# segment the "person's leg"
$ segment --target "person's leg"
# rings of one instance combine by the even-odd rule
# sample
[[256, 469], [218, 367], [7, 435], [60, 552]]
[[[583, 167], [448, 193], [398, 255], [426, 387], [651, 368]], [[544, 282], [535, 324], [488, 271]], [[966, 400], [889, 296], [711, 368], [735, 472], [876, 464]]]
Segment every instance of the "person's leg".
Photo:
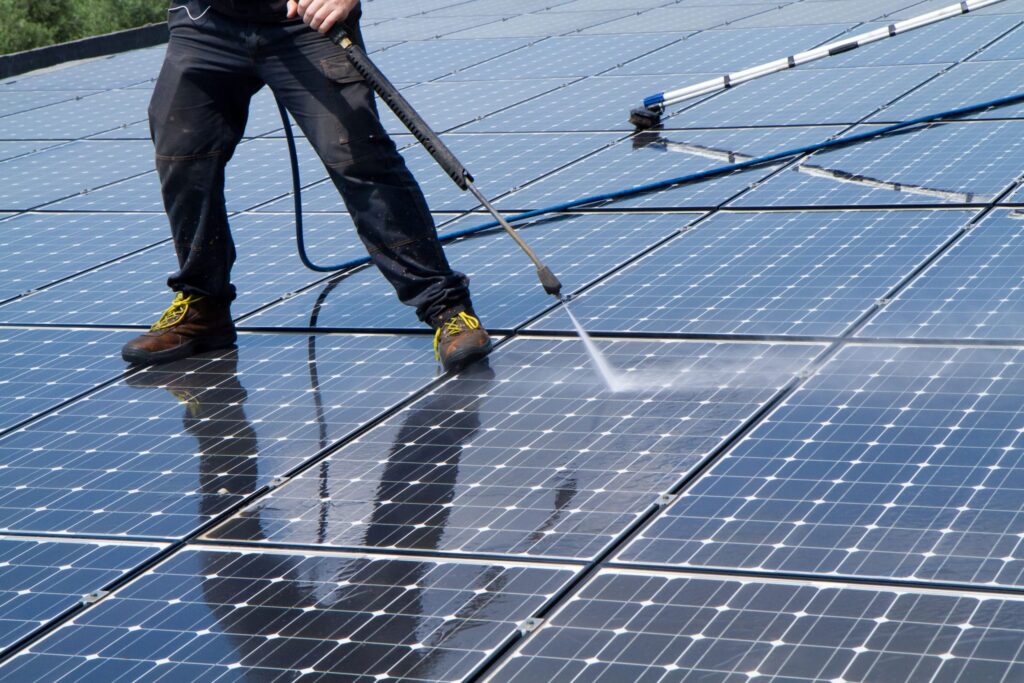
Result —
[[[326, 166], [375, 265], [392, 284], [401, 302], [416, 308], [419, 319], [437, 328], [443, 316], [452, 309], [471, 310], [467, 277], [451, 269], [442, 248], [423, 194], [378, 118], [373, 92], [335, 44], [301, 23], [275, 27], [259, 73], [296, 120]], [[347, 22], [352, 29], [358, 39], [358, 26]]]
[[261, 84], [252, 70], [251, 50], [242, 24], [213, 13], [206, 0], [191, 0], [170, 10], [171, 36], [165, 60], [148, 110], [161, 188], [180, 268], [168, 280], [168, 285], [179, 294], [170, 308], [148, 332], [126, 343], [121, 356], [131, 364], [167, 363], [201, 351], [232, 346], [236, 338], [229, 307], [235, 293], [229, 275], [236, 254], [228, 226], [224, 195], [224, 169], [244, 131], [249, 101]]
[[164, 204], [170, 223], [180, 269], [167, 280], [172, 290], [228, 301], [234, 299], [234, 289], [230, 282], [230, 270], [236, 256], [228, 225], [224, 196], [224, 171], [244, 131], [250, 98], [262, 85], [254, 73], [243, 30], [245, 25], [210, 11], [207, 0], [191, 0], [180, 10], [172, 10], [170, 17], [171, 33], [166, 58], [150, 101], [149, 116]]

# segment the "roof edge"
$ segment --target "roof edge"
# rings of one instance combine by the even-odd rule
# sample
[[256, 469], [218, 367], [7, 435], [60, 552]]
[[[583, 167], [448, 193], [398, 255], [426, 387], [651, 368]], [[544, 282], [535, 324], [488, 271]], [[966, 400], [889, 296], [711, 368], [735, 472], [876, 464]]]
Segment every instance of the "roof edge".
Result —
[[0, 56], [0, 78], [7, 78], [35, 70], [54, 66], [66, 62], [109, 55], [136, 49], [154, 46], [167, 42], [169, 35], [167, 23], [162, 22], [100, 35]]

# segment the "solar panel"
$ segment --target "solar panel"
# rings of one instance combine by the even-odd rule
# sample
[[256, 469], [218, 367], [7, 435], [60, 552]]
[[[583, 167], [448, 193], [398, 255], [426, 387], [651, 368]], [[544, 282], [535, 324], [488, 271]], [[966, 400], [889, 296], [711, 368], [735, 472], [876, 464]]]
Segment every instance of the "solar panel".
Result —
[[370, 680], [462, 680], [516, 635], [519, 624], [537, 612], [577, 572], [575, 568], [508, 563], [492, 564], [343, 555], [250, 552], [216, 547], [183, 551], [0, 667], [0, 677], [16, 680], [80, 681], [85, 680], [215, 680], [271, 679]]
[[834, 23], [838, 21], [858, 21], [863, 22], [882, 19], [896, 10], [913, 6], [916, 0], [857, 0], [857, 2], [801, 2], [789, 3], [782, 7], [735, 22], [734, 27], [794, 26]]
[[[897, 21], [917, 16], [950, 6], [947, 0], [924, 0], [892, 14], [890, 18]], [[1024, 3], [1020, 0], [1005, 0], [994, 5], [973, 11], [980, 15], [996, 15], [1019, 14], [1024, 13]]]
[[603, 36], [588, 36], [576, 35], [552, 37], [533, 43], [526, 47], [467, 69], [460, 70], [445, 79], [453, 81], [467, 81], [507, 79], [531, 80], [538, 78], [588, 76], [604, 72], [647, 53], [656, 52], [664, 46], [678, 41], [677, 35], [623, 35], [615, 39], [615, 50], [609, 50], [608, 39]]
[[[173, 295], [166, 286], [166, 279], [178, 266], [172, 245], [168, 242], [0, 307], [0, 323], [44, 323], [68, 325], [89, 325], [101, 321], [107, 325], [151, 325], [168, 305]], [[295, 292], [325, 278], [327, 274], [310, 272], [301, 264], [296, 253], [292, 217], [272, 214], [243, 214], [233, 218], [232, 225], [238, 256], [232, 276], [239, 297], [232, 303], [232, 314], [237, 317], [273, 302], [290, 292]], [[318, 214], [309, 216], [305, 222], [309, 253], [322, 263], [333, 263], [366, 254], [347, 215]], [[119, 304], [112, 309], [111, 300]]]
[[906, 65], [898, 66], [821, 69], [797, 68], [737, 87], [690, 108], [680, 115], [688, 127], [714, 127], [792, 125], [855, 123], [938, 73], [941, 65]]
[[[5, 181], [0, 187], [0, 210], [28, 210], [67, 197], [92, 190], [128, 177], [143, 173], [153, 168], [152, 143], [140, 141], [78, 141], [5, 161], [0, 165]], [[61, 169], [59, 174], [54, 173], [54, 169]]]
[[1024, 59], [1024, 45], [1021, 41], [1022, 31], [1021, 27], [1018, 26], [994, 44], [988, 47], [980, 54], [974, 57], [972, 61], [1005, 60], [1015, 60]]
[[[528, 44], [528, 40], [520, 38], [493, 38], [476, 40], [471, 39], [454, 41], [450, 40], [404, 43], [374, 56], [374, 63], [386, 74], [409, 82], [431, 81], [473, 66], [482, 62], [493, 63], [495, 57], [512, 53]], [[545, 73], [540, 78], [551, 78], [553, 74]]]
[[27, 73], [0, 81], [0, 92], [26, 91], [108, 90], [126, 87], [144, 82], [157, 74], [167, 48], [162, 45], [153, 48], [131, 51], [80, 63], [63, 64], [48, 70]]
[[[648, 182], [676, 177], [743, 161], [755, 157], [825, 140], [842, 129], [832, 127], [719, 129], [660, 132], [652, 131], [635, 135], [529, 185], [498, 202], [499, 208], [520, 210], [535, 209], [573, 199], [610, 192]], [[780, 167], [767, 166], [616, 200], [608, 206], [618, 209], [631, 208], [715, 208]]]
[[[1023, 144], [1017, 136], [1024, 133], [1024, 121], [998, 122], [957, 122], [928, 125], [815, 154], [779, 174], [731, 204], [736, 207], [796, 207], [805, 206], [840, 207], [985, 205], [995, 201], [1020, 175], [1019, 151]], [[861, 126], [853, 133], [869, 131], [874, 127]]]
[[80, 603], [86, 595], [102, 589], [156, 555], [162, 547], [156, 544], [121, 543], [117, 544], [82, 541], [73, 542], [48, 539], [0, 537], [0, 618], [0, 654], [21, 639], [52, 622]]
[[[395, 18], [376, 24], [362, 27], [362, 31], [368, 43], [373, 44], [383, 41], [426, 41], [459, 33], [457, 37], [486, 37], [471, 34], [463, 30], [493, 22], [498, 17], [486, 16], [444, 17], [415, 16]], [[495, 37], [512, 37], [508, 34], [502, 33]]]
[[[14, 91], [0, 87], [0, 118], [26, 111], [94, 94], [96, 91], [81, 90], [59, 91]], [[6, 126], [1, 134], [5, 139], [9, 134]]]
[[449, 35], [454, 38], [523, 37], [543, 37], [577, 32], [587, 28], [604, 26], [631, 14], [627, 9], [620, 7], [613, 10], [595, 11], [557, 12], [557, 7], [554, 11], [520, 14], [514, 13], [509, 17], [487, 23], [479, 22], [475, 28], [469, 28]]
[[320, 336], [297, 339], [272, 335], [243, 335], [238, 352], [231, 350], [137, 373], [0, 439], [0, 531], [36, 532], [153, 538], [180, 538], [353, 431], [428, 383], [437, 373], [428, 337]]
[[1015, 442], [1024, 424], [1020, 409], [1022, 388], [1020, 349], [940, 346], [867, 346], [849, 345], [716, 464], [672, 506], [621, 553], [622, 560], [682, 566], [722, 566], [780, 571], [984, 585], [1019, 585], [1024, 566], [1019, 547], [1021, 527], [1016, 480], [1020, 478]]
[[104, 382], [114, 379], [123, 372], [124, 364], [118, 351], [124, 342], [124, 334], [103, 331], [0, 328], [0, 433], [25, 420], [45, 412]]
[[594, 557], [683, 476], [732, 434], [823, 348], [817, 345], [792, 345], [614, 340], [600, 343], [609, 360], [635, 386], [621, 393], [610, 392], [598, 381], [578, 340], [517, 340], [491, 356], [490, 366], [465, 372], [337, 452], [327, 460], [210, 533], [214, 539], [311, 545], [384, 547], [585, 559]]
[[617, 34], [671, 32], [681, 32], [719, 27], [745, 17], [756, 15], [769, 10], [775, 10], [779, 5], [770, 3], [756, 4], [730, 5], [719, 3], [700, 6], [691, 6], [677, 7], [669, 6], [656, 8], [613, 21], [600, 24], [582, 31], [585, 34]]
[[731, 681], [917, 681], [1016, 680], [1024, 671], [1020, 650], [1024, 642], [1017, 626], [1024, 609], [1018, 596], [936, 591], [615, 570], [603, 570], [522, 646], [488, 681], [523, 683], [535, 681], [656, 681], [667, 683], [698, 680]]
[[[231, 163], [227, 166], [225, 191], [229, 212], [246, 210], [274, 198], [290, 193], [293, 186], [288, 166], [288, 153], [285, 141], [278, 139], [255, 139], [239, 144]], [[163, 212], [159, 181], [155, 170], [97, 190], [78, 194], [46, 208], [67, 211], [134, 211]], [[327, 172], [308, 142], [298, 141], [297, 146], [303, 185], [327, 178]], [[80, 143], [86, 144], [121, 145], [136, 144], [145, 146], [149, 157], [148, 172], [153, 168], [153, 145], [148, 141], [134, 142]]]
[[[589, 331], [607, 333], [663, 333], [766, 335], [839, 335], [911, 272], [971, 218], [968, 212], [865, 212], [719, 213], [581, 295], [573, 302], [573, 311]], [[571, 326], [562, 316], [549, 314], [531, 327], [540, 330], [565, 330]]]
[[[935, 113], [1010, 96], [1021, 92], [1021, 80], [1024, 76], [1024, 61], [1000, 61], [996, 62], [971, 62], [960, 64], [906, 96], [896, 103], [872, 117], [872, 121], [896, 121], [931, 113]], [[992, 109], [970, 116], [970, 118], [1020, 118], [1024, 105], [1017, 104]]]
[[144, 90], [123, 89], [102, 92], [3, 117], [3, 136], [16, 139], [75, 139], [106, 131], [124, 124], [137, 122], [147, 119], [146, 111], [151, 93]]
[[[164, 240], [168, 237], [167, 218], [161, 214], [75, 214], [23, 213], [5, 221], [0, 234], [0, 249], [6, 257], [0, 265], [0, 301], [26, 293]], [[104, 236], [104, 240], [96, 240], [99, 234]]]
[[17, 157], [29, 154], [60, 145], [67, 144], [63, 141], [0, 141], [0, 161], [5, 161]]
[[[638, 254], [683, 228], [700, 214], [646, 215], [602, 215], [577, 216], [538, 222], [519, 227], [521, 234], [559, 276], [567, 293], [578, 290], [614, 269], [631, 254]], [[539, 285], [535, 269], [513, 241], [499, 230], [488, 235], [462, 239], [445, 247], [452, 267], [469, 275], [474, 304], [485, 325], [495, 330], [517, 327], [556, 303]], [[374, 268], [324, 283], [304, 294], [288, 299], [245, 320], [244, 325], [260, 327], [378, 328], [424, 329], [423, 324], [412, 315], [410, 309], [399, 302], [390, 286]], [[452, 224], [447, 230], [465, 229], [482, 224], [486, 218], [475, 216]]]
[[1024, 337], [1024, 318], [1019, 292], [1022, 278], [1021, 265], [1024, 254], [1024, 225], [1014, 212], [1000, 210], [993, 213], [959, 240], [957, 244], [910, 284], [908, 288], [876, 314], [859, 333], [859, 337], [895, 337], [911, 339], [995, 339], [1018, 340]]
[[848, 24], [827, 24], [821, 26], [715, 30], [697, 33], [610, 71], [607, 75], [650, 74], [725, 73], [747, 68], [752, 65], [811, 48], [842, 33]]
[[[612, 133], [596, 134], [540, 134], [478, 135], [448, 134], [443, 139], [471, 173], [480, 168], [476, 186], [488, 197], [493, 199], [519, 187], [530, 180], [548, 174], [613, 142], [618, 136]], [[422, 147], [418, 145], [402, 152], [411, 171], [420, 184], [429, 205], [433, 211], [462, 211], [474, 209], [479, 205], [470, 194], [461, 191]], [[303, 192], [304, 201], [308, 207], [325, 207], [336, 212], [340, 207], [340, 200], [334, 187], [325, 183]], [[289, 209], [292, 199], [287, 199], [261, 206], [260, 211], [280, 211]]]

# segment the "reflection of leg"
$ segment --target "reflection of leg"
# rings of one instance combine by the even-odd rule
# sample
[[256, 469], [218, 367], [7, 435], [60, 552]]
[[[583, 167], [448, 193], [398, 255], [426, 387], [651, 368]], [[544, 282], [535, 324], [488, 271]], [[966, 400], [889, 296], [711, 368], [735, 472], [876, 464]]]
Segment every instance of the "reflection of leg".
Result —
[[430, 323], [447, 308], [469, 302], [466, 276], [451, 270], [440, 244], [422, 192], [378, 119], [372, 91], [335, 45], [325, 37], [300, 25], [280, 27], [281, 43], [272, 60], [266, 60], [261, 74], [297, 121], [320, 156], [344, 200], [373, 261], [395, 289], [400, 301], [416, 308], [420, 319]]
[[[232, 350], [212, 360], [197, 360], [175, 370], [153, 370], [128, 376], [127, 383], [135, 388], [158, 387], [168, 390], [184, 406], [183, 423], [185, 432], [196, 438], [199, 457], [200, 514], [208, 518], [223, 511], [227, 504], [256, 491], [258, 472], [258, 451], [257, 436], [243, 409], [247, 393], [237, 377], [237, 351]], [[257, 527], [246, 531], [259, 533], [253, 540], [263, 537]]]
[[474, 436], [480, 428], [479, 410], [481, 399], [494, 375], [487, 365], [475, 367], [473, 373], [453, 382], [442, 385], [435, 393], [407, 413], [403, 425], [397, 434], [376, 492], [374, 507], [365, 535], [364, 544], [370, 546], [396, 546], [430, 550], [438, 549], [449, 517], [463, 444]]

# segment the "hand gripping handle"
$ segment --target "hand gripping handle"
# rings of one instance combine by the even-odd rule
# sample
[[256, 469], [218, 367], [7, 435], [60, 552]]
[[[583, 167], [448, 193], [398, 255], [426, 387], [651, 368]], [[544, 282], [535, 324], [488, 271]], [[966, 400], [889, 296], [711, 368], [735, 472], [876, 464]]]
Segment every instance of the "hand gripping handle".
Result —
[[369, 58], [360, 46], [353, 42], [348, 36], [340, 21], [327, 34], [328, 38], [342, 49], [353, 66], [445, 171], [462, 190], [468, 189], [468, 184], [473, 178], [452, 152]]

